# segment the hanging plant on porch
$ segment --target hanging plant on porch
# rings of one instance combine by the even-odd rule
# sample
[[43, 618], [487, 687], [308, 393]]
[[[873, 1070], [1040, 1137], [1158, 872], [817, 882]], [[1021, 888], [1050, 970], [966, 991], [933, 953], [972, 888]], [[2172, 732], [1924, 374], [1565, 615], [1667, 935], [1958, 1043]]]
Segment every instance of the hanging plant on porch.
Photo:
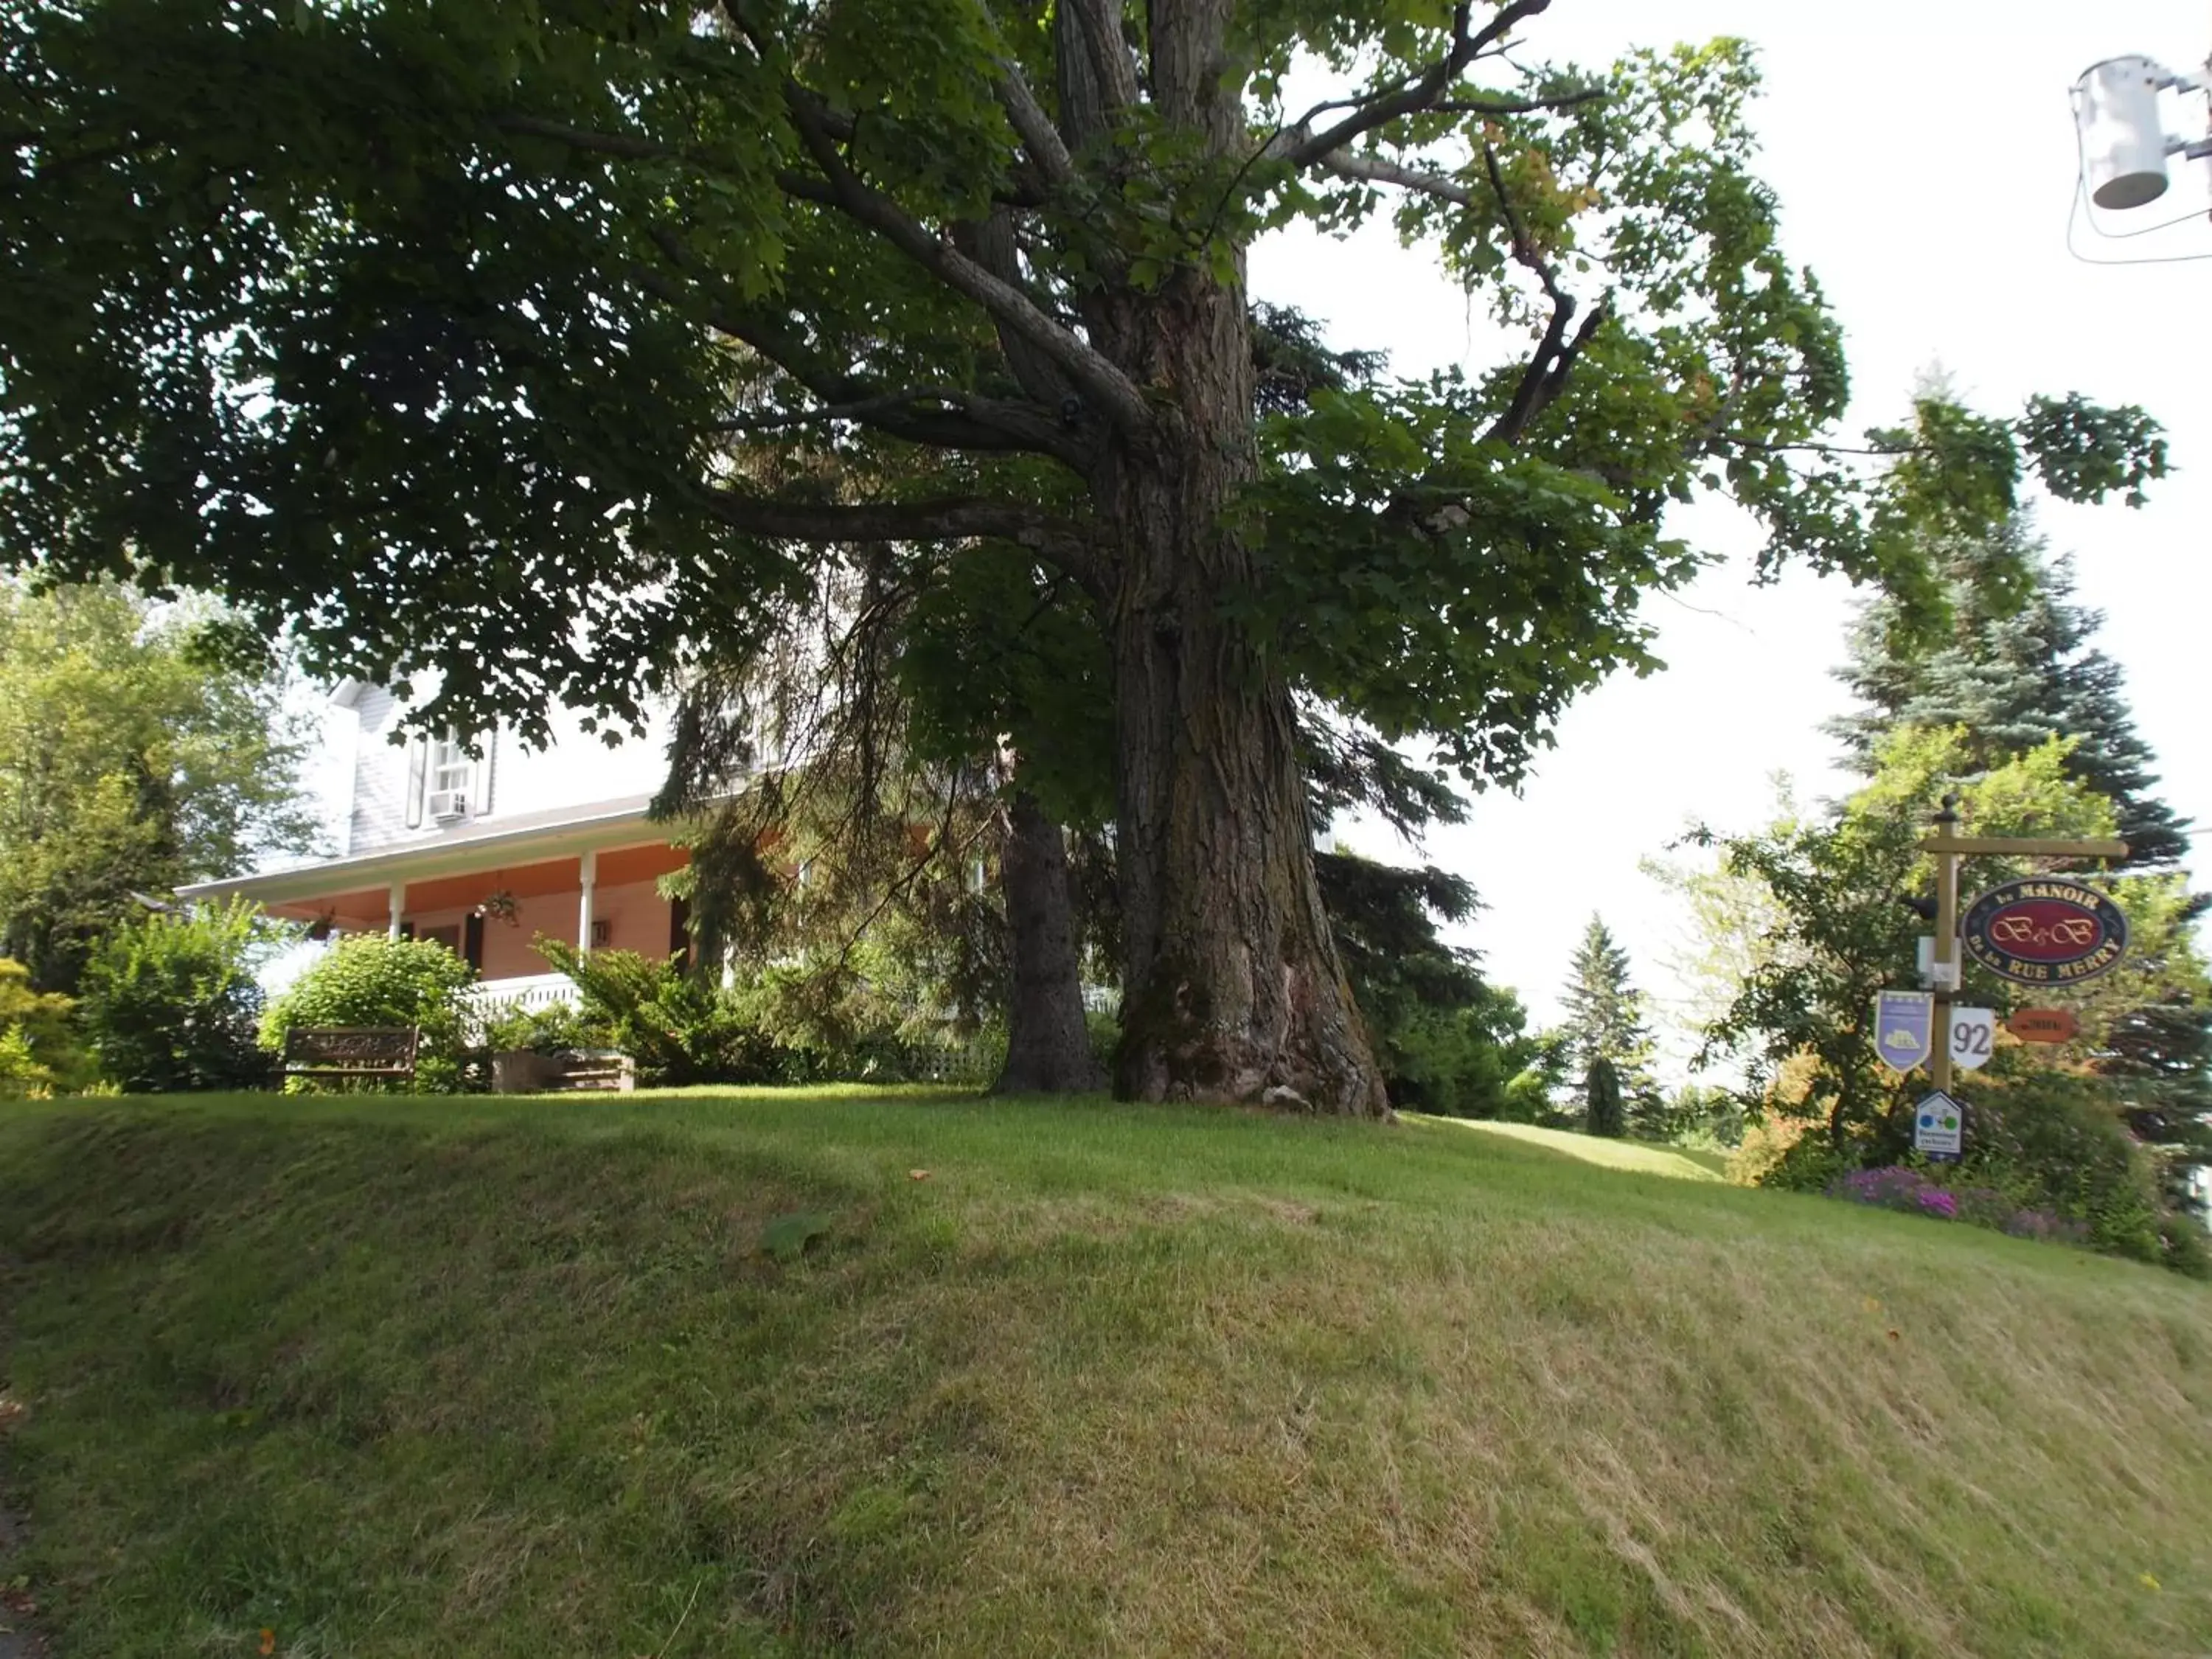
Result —
[[477, 908], [477, 915], [489, 919], [495, 919], [513, 927], [519, 924], [518, 903], [514, 894], [507, 889], [498, 889], [488, 894]]

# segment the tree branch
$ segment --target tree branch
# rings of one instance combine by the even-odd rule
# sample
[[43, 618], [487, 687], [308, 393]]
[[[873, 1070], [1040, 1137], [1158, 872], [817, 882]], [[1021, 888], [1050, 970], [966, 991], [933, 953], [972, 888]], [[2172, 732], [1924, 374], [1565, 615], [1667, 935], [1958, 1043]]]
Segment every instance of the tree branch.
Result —
[[1437, 102], [1451, 82], [1478, 57], [1522, 21], [1547, 10], [1552, 0], [1512, 0], [1501, 6], [1480, 31], [1469, 34], [1472, 0], [1458, 0], [1453, 9], [1451, 44], [1443, 57], [1422, 75], [1357, 105], [1345, 118], [1318, 134], [1294, 130], [1283, 156], [1294, 167], [1306, 167], [1365, 133], [1401, 117], [1425, 111]]
[[[833, 422], [861, 424], [911, 441], [961, 449], [1035, 452], [1060, 434], [1039, 413], [1027, 405], [983, 398], [951, 388], [916, 388], [872, 394], [802, 410], [762, 411], [717, 422], [711, 429], [728, 433], [764, 432]], [[866, 383], [850, 379], [842, 383], [847, 390], [863, 390]], [[1034, 428], [1036, 441], [1025, 441]]]
[[1486, 143], [1482, 150], [1486, 176], [1510, 234], [1511, 258], [1536, 276], [1552, 304], [1552, 313], [1538, 348], [1527, 363], [1507, 407], [1485, 434], [1486, 439], [1516, 444], [1527, 428], [1562, 392], [1574, 362], [1609, 313], [1609, 305], [1601, 301], [1569, 341], [1565, 331], [1577, 306], [1575, 298], [1561, 289], [1552, 265], [1539, 252], [1514, 207], [1493, 148]]
[[1576, 302], [1560, 290], [1553, 268], [1537, 252], [1512, 204], [1493, 148], [1486, 143], [1482, 148], [1486, 176], [1510, 238], [1510, 252], [1515, 260], [1535, 274], [1555, 307], [1563, 307], [1571, 313]]
[[1064, 140], [1036, 100], [1017, 62], [1009, 58], [1000, 60], [1000, 76], [997, 84], [998, 95], [1032, 166], [1049, 189], [1066, 190], [1077, 183], [1078, 173]]
[[787, 99], [802, 141], [830, 184], [837, 209], [899, 250], [947, 286], [973, 301], [1012, 332], [1052, 359], [1106, 416], [1131, 435], [1144, 435], [1152, 428], [1152, 415], [1139, 387], [1112, 363], [1022, 293], [939, 238], [890, 198], [866, 185], [847, 165], [819, 119], [819, 99], [795, 82], [787, 82]]
[[1446, 175], [1430, 170], [1408, 167], [1376, 155], [1336, 151], [1317, 158], [1320, 169], [1350, 180], [1391, 185], [1431, 196], [1473, 210], [1482, 204], [1470, 190]]
[[[954, 245], [963, 253], [1001, 281], [1020, 289], [1020, 259], [1016, 231], [1011, 213], [998, 208], [981, 222], [955, 223], [948, 228]], [[1073, 387], [1055, 361], [1017, 334], [1002, 321], [994, 320], [1001, 353], [1023, 392], [1045, 407], [1064, 408]]]
[[496, 130], [511, 135], [541, 138], [586, 152], [631, 160], [665, 159], [678, 153], [668, 145], [638, 135], [602, 132], [520, 112], [508, 112], [492, 118], [491, 125]]
[[[717, 302], [697, 280], [696, 262], [671, 232], [658, 228], [648, 234], [682, 279], [644, 266], [633, 267], [632, 277], [648, 291], [677, 307], [697, 309], [708, 327], [749, 347], [827, 407], [792, 416], [784, 424], [818, 419], [848, 419], [896, 439], [933, 447], [991, 453], [1028, 452], [1059, 460], [1082, 475], [1096, 460], [1091, 445], [1081, 434], [1040, 404], [985, 397], [953, 388], [895, 389], [828, 367], [796, 337], [763, 316]], [[765, 420], [755, 425], [729, 424], [729, 430], [767, 429]]]
[[1440, 114], [1474, 114], [1486, 116], [1503, 116], [1565, 110], [1604, 99], [1608, 89], [1601, 86], [1589, 86], [1537, 97], [1485, 100], [1443, 100], [1426, 106], [1421, 112]]
[[976, 496], [854, 503], [800, 501], [746, 495], [726, 488], [709, 486], [705, 492], [706, 506], [725, 526], [744, 533], [812, 544], [994, 539], [1014, 542], [1065, 572], [1096, 597], [1101, 591], [1098, 544], [1082, 525], [1025, 505]]

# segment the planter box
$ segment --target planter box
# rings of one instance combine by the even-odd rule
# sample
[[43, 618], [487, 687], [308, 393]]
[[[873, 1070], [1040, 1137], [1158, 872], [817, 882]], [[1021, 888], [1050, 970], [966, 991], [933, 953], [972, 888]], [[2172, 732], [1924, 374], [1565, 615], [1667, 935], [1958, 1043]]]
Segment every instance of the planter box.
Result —
[[493, 1092], [501, 1093], [587, 1091], [629, 1091], [635, 1088], [635, 1063], [629, 1055], [614, 1050], [576, 1050], [548, 1056], [527, 1049], [495, 1053], [491, 1060]]

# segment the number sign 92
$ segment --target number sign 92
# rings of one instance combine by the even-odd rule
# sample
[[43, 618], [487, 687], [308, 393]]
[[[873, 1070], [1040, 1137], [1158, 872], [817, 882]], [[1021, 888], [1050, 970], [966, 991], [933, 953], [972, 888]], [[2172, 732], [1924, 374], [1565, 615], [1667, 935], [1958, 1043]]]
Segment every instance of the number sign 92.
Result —
[[1967, 1070], [1978, 1069], [1986, 1064], [1992, 1053], [1996, 1020], [1992, 1010], [1954, 1006], [1949, 1012], [1949, 1052], [1953, 1066]]

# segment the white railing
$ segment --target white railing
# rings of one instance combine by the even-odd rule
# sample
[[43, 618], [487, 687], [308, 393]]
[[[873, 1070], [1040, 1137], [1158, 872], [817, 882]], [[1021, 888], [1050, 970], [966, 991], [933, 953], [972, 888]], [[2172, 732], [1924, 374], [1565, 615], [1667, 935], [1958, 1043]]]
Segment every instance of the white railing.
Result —
[[484, 1021], [498, 1013], [533, 1012], [557, 1006], [577, 1005], [580, 997], [574, 981], [562, 973], [547, 974], [479, 981], [467, 988], [463, 995], [465, 1019], [480, 1029]]

